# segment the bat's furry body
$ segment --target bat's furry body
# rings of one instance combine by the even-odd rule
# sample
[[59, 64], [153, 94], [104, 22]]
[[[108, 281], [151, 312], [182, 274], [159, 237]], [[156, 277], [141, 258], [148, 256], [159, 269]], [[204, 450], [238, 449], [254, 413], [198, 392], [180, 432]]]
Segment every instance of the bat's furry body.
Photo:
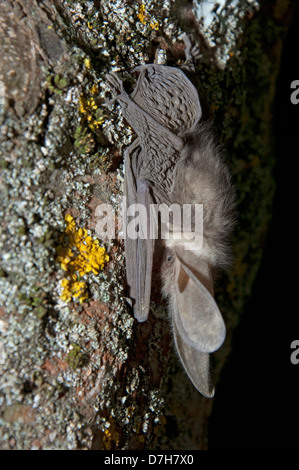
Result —
[[[162, 277], [164, 282], [163, 293], [168, 296], [175, 340], [179, 355], [192, 382], [202, 394], [209, 397], [214, 393], [209, 372], [209, 354], [220, 347], [225, 337], [225, 328], [223, 320], [213, 297], [213, 273], [215, 268], [225, 268], [230, 260], [228, 239], [233, 223], [234, 192], [232, 188], [229, 172], [221, 157], [209, 123], [201, 122], [202, 113], [197, 91], [183, 72], [176, 68], [151, 64], [135, 68], [140, 73], [135, 90], [129, 97], [124, 90], [121, 82], [116, 75], [108, 75], [107, 80], [123, 110], [124, 116], [135, 131], [138, 137], [125, 152], [125, 189], [128, 205], [136, 203], [142, 204], [148, 209], [152, 203], [177, 204], [203, 204], [203, 241], [201, 246], [190, 248], [186, 239], [177, 240], [173, 234], [182, 229], [173, 225], [170, 239], [160, 241], [165, 249]], [[127, 277], [131, 297], [135, 301], [134, 310], [135, 317], [141, 322], [147, 319], [149, 309], [153, 253], [155, 244], [153, 240], [126, 240]]]

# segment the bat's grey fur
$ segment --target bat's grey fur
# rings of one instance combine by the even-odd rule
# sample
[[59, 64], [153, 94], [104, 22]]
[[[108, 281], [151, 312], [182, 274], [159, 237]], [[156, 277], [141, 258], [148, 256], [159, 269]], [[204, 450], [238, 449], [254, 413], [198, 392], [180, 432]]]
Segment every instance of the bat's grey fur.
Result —
[[[165, 248], [165, 260], [162, 267], [163, 293], [168, 297], [176, 346], [185, 369], [196, 388], [205, 396], [212, 397], [214, 392], [209, 373], [209, 354], [220, 347], [225, 337], [225, 326], [213, 296], [213, 274], [215, 269], [227, 267], [230, 257], [228, 240], [233, 224], [234, 193], [228, 169], [222, 159], [209, 123], [201, 121], [202, 113], [197, 91], [181, 69], [150, 64], [135, 69], [140, 75], [134, 91], [129, 97], [124, 90], [122, 83], [115, 74], [106, 77], [117, 100], [122, 107], [124, 115], [138, 137], [125, 152], [125, 188], [128, 204], [141, 203], [148, 209], [151, 203], [180, 204], [203, 204], [203, 242], [200, 248], [187, 249], [185, 240], [168, 239], [159, 241]], [[135, 316], [140, 322], [147, 319], [149, 309], [152, 263], [154, 247], [153, 240], [126, 240], [127, 278], [131, 296], [135, 302], [134, 311]], [[182, 229], [173, 225], [173, 232]]]

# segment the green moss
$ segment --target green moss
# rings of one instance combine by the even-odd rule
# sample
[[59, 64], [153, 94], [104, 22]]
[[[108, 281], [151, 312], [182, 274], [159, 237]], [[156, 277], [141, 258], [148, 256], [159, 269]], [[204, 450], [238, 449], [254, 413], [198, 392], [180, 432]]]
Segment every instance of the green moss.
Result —
[[9, 162], [8, 162], [4, 159], [0, 159], [0, 169], [3, 169], [1, 170], [8, 168], [9, 166]]
[[87, 354], [86, 354], [81, 351], [81, 347], [77, 344], [72, 344], [72, 348], [68, 354], [67, 357], [67, 361], [70, 366], [74, 369], [82, 368], [87, 363], [88, 359], [88, 358]]
[[74, 137], [75, 139], [74, 144], [77, 150], [80, 155], [90, 153], [93, 149], [95, 144], [94, 139], [91, 132], [85, 127], [81, 125], [80, 125], [76, 128]]
[[37, 239], [38, 243], [42, 244], [46, 247], [48, 248], [48, 247], [52, 246], [53, 242], [53, 240], [54, 234], [50, 231], [51, 232], [47, 232]]
[[17, 230], [18, 235], [21, 236], [25, 235], [27, 232], [26, 228], [24, 226], [20, 226]]
[[61, 76], [57, 73], [53, 78], [53, 75], [48, 75], [46, 79], [47, 85], [49, 90], [53, 93], [61, 95], [62, 94], [64, 89], [68, 86], [68, 81], [66, 77]]
[[40, 320], [43, 319], [46, 315], [48, 310], [47, 309], [45, 306], [40, 305], [33, 310], [34, 312]]

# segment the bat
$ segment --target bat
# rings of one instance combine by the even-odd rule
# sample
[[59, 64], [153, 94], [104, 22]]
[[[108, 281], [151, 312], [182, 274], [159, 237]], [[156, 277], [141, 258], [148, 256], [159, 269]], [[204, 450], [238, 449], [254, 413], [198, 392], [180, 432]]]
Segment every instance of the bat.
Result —
[[[226, 268], [230, 260], [229, 239], [234, 220], [234, 191], [228, 166], [224, 162], [213, 132], [211, 122], [203, 120], [198, 91], [180, 68], [147, 63], [132, 70], [138, 74], [136, 86], [130, 95], [125, 91], [122, 80], [114, 73], [108, 74], [106, 79], [115, 100], [120, 104], [124, 117], [138, 136], [125, 151], [124, 159], [125, 175], [126, 224], [131, 214], [130, 207], [141, 207], [145, 210], [138, 236], [125, 237], [126, 275], [135, 316], [139, 323], [147, 320], [149, 313], [154, 249], [158, 245], [164, 250], [161, 276], [163, 281], [163, 293], [169, 300], [169, 309], [174, 339], [178, 354], [188, 376], [199, 392], [206, 397], [214, 396], [214, 388], [210, 370], [210, 354], [220, 348], [225, 338], [226, 332], [224, 321], [213, 296], [213, 285], [215, 274], [219, 268]], [[169, 222], [162, 222], [160, 217], [150, 217], [153, 209], [161, 206], [179, 208], [182, 213], [185, 205], [202, 207], [202, 233], [196, 237], [196, 210], [189, 217], [189, 229], [184, 231], [182, 220], [177, 222], [170, 215]], [[160, 238], [154, 239], [149, 236], [156, 224]], [[190, 243], [190, 230], [201, 243]], [[161, 237], [167, 230], [169, 237]]]

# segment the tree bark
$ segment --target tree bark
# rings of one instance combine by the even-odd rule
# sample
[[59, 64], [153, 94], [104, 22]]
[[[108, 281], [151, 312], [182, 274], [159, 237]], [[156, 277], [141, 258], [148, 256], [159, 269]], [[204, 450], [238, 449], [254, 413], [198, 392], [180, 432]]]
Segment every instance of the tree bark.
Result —
[[[200, 86], [214, 115], [216, 129], [225, 148], [238, 194], [238, 224], [234, 236], [235, 262], [230, 272], [218, 281], [216, 298], [227, 324], [228, 338], [223, 348], [215, 354], [215, 383], [230, 352], [232, 334], [247, 301], [260, 263], [268, 229], [275, 187], [273, 173], [274, 164], [271, 123], [276, 82], [283, 43], [295, 6], [292, 1], [262, 1], [259, 10], [247, 8], [240, 2], [239, 11], [243, 12], [233, 32], [235, 38], [224, 64], [219, 59], [219, 42], [213, 47], [192, 9], [192, 2], [151, 0], [143, 10], [140, 3], [99, 1], [88, 2], [21, 0], [0, 0], [1, 11], [0, 34], [1, 45], [0, 78], [4, 92], [4, 105], [1, 109], [1, 228], [0, 315], [1, 417], [0, 444], [3, 449], [208, 449], [208, 421], [214, 401], [200, 396], [186, 377], [175, 355], [165, 304], [160, 294], [159, 273], [155, 274], [150, 319], [142, 324], [137, 324], [126, 301], [123, 243], [119, 238], [103, 244], [109, 257], [98, 270], [86, 274], [72, 284], [71, 271], [63, 270], [58, 250], [72, 249], [64, 215], [70, 214], [77, 230], [85, 228], [92, 239], [96, 239], [97, 205], [110, 202], [117, 213], [122, 192], [122, 151], [133, 137], [121, 117], [101, 106], [108, 96], [103, 75], [115, 68], [128, 70], [141, 63], [160, 60], [178, 66], [183, 61], [183, 46], [178, 37], [183, 30], [191, 34], [200, 46], [201, 58], [193, 74], [194, 82], [200, 81]], [[74, 289], [82, 282], [85, 298], [61, 287], [62, 278]], [[225, 17], [219, 18], [217, 37], [226, 41]], [[85, 240], [83, 234], [76, 247]]]

